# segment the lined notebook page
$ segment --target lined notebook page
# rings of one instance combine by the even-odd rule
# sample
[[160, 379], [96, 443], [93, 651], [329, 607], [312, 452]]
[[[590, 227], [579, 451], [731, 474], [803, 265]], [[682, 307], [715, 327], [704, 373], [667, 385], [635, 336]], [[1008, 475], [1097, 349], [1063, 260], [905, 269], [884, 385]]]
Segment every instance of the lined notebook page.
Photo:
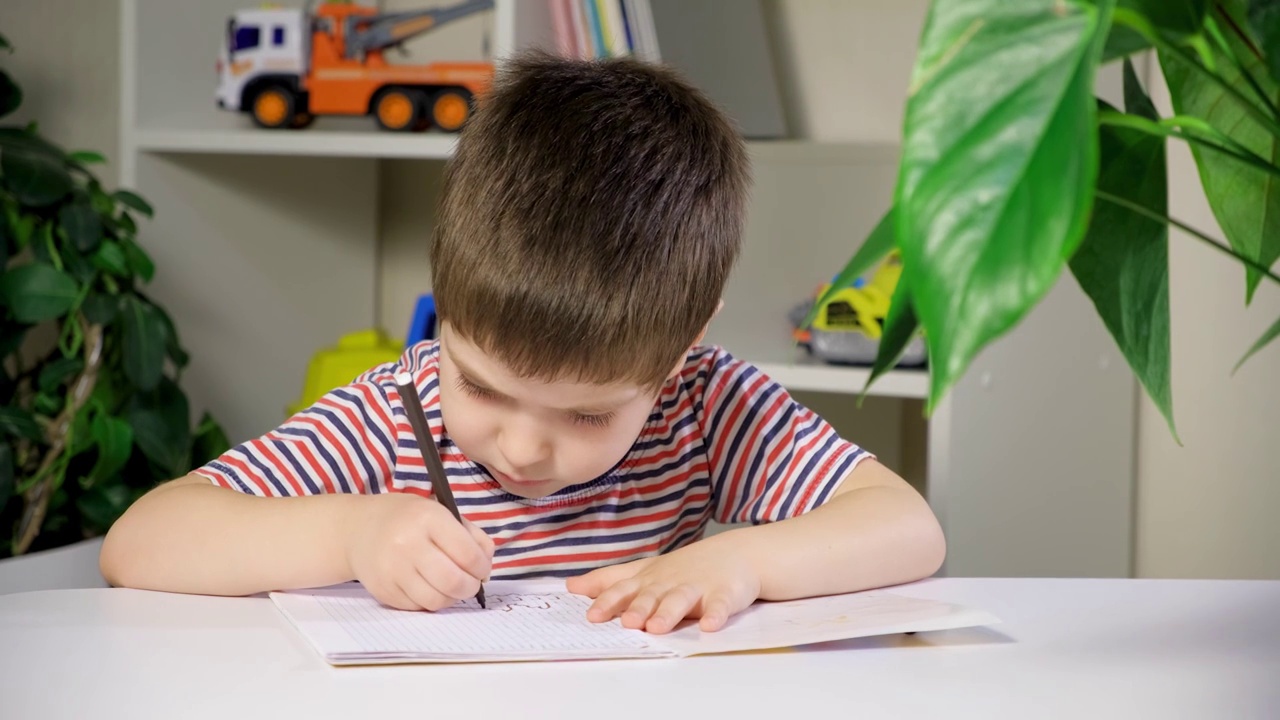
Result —
[[531, 660], [653, 656], [671, 653], [650, 643], [642, 632], [624, 629], [618, 623], [592, 624], [584, 619], [591, 600], [567, 592], [494, 582], [487, 585], [487, 609], [481, 609], [474, 599], [434, 613], [399, 611], [385, 607], [358, 585], [272, 594], [272, 600], [319, 652], [333, 663], [406, 660], [479, 661], [501, 659]]

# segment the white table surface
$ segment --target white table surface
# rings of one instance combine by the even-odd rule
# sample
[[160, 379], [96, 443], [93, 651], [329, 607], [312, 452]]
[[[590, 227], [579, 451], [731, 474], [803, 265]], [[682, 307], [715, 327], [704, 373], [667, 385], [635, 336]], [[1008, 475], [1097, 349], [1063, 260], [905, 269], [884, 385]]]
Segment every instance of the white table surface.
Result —
[[362, 720], [520, 718], [774, 718], [778, 720], [885, 717], [1280, 718], [1280, 581], [936, 579], [893, 589], [897, 593], [957, 602], [992, 611], [1005, 622], [997, 626], [918, 635], [872, 638], [777, 652], [630, 661], [334, 668], [325, 664], [265, 598], [213, 598], [113, 589], [37, 592], [0, 597], [0, 718], [281, 718]]

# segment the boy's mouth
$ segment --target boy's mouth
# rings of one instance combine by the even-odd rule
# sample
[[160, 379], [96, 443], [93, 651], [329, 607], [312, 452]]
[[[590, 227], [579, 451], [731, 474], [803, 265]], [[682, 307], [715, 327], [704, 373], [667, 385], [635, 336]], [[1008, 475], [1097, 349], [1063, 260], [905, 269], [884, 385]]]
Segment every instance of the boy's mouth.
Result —
[[544, 479], [532, 479], [513, 477], [493, 468], [488, 468], [490, 473], [500, 484], [524, 488], [534, 488], [548, 484], [552, 481]]

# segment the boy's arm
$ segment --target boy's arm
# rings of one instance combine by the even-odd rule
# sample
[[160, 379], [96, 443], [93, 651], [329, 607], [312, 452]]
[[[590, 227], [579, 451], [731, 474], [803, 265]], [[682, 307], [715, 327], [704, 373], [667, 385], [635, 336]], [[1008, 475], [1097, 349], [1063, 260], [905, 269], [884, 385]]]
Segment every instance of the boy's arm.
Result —
[[146, 589], [218, 595], [243, 595], [277, 589], [331, 584], [353, 579], [346, 551], [348, 530], [364, 496], [335, 494], [288, 498], [259, 498], [216, 486], [207, 479], [193, 474], [157, 487], [135, 503], [110, 529], [100, 555], [100, 570], [111, 585]]
[[734, 614], [758, 599], [780, 600], [856, 591], [913, 581], [933, 574], [940, 567], [946, 552], [941, 528], [924, 499], [900, 477], [874, 459], [866, 458], [849, 473], [829, 501], [809, 513], [778, 522], [728, 531], [663, 556], [598, 570], [570, 581], [570, 590], [596, 598], [588, 617], [598, 622], [621, 616], [624, 625], [664, 633], [686, 617], [701, 617], [703, 630], [717, 630]]
[[378, 600], [402, 610], [438, 609], [473, 595], [490, 572], [494, 545], [482, 530], [469, 523], [458, 523], [439, 502], [405, 492], [374, 495], [332, 494], [280, 498], [251, 496], [213, 485], [208, 479], [194, 474], [156, 488], [135, 503], [110, 529], [100, 555], [100, 571], [112, 585], [154, 590], [215, 595], [244, 595], [273, 590], [322, 586], [358, 578]]
[[870, 457], [859, 463], [825, 504], [808, 513], [785, 521], [724, 533], [730, 552], [744, 553], [760, 578], [760, 599], [782, 600], [856, 591], [914, 581], [935, 574], [945, 558], [945, 539], [936, 517], [922, 496], [898, 475]]

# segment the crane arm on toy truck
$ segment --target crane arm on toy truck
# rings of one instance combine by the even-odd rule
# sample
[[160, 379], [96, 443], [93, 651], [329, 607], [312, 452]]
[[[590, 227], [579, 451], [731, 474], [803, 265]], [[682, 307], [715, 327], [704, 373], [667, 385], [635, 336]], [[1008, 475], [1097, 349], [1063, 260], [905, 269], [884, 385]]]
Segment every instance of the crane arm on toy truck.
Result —
[[353, 16], [346, 18], [345, 35], [347, 39], [345, 55], [348, 59], [360, 58], [369, 52], [381, 50], [398, 45], [423, 33], [478, 12], [494, 8], [494, 0], [471, 0], [444, 8], [434, 8], [425, 10], [377, 15], [372, 18]]

